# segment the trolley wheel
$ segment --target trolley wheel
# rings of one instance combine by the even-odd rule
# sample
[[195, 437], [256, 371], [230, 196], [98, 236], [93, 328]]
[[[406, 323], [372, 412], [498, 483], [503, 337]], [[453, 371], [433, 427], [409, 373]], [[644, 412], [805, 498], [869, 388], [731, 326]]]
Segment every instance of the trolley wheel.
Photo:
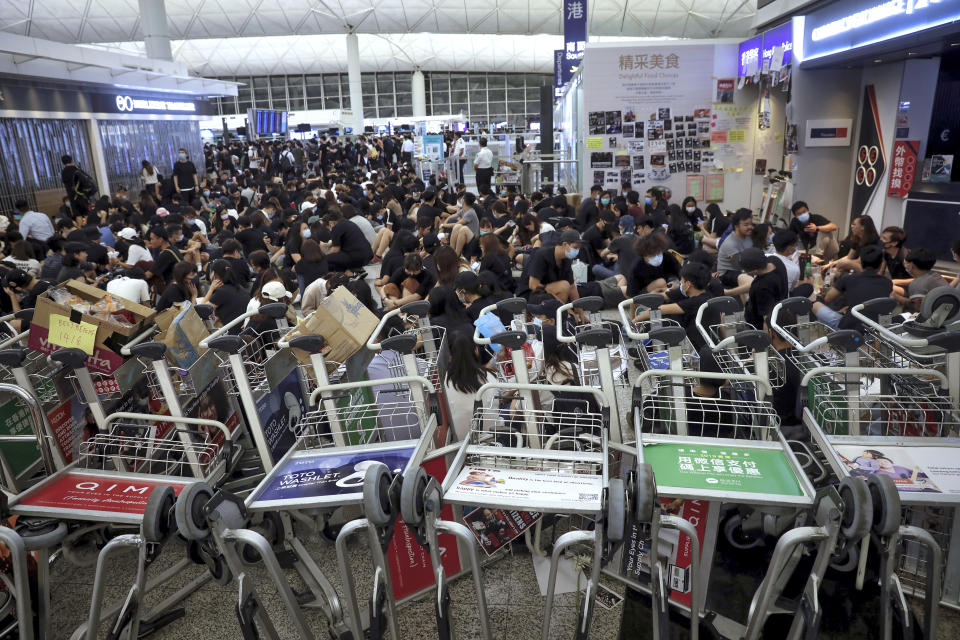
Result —
[[859, 565], [860, 551], [860, 544], [849, 540], [846, 544], [836, 550], [830, 559], [829, 566], [830, 570], [838, 573], [847, 574], [857, 569]]
[[209, 534], [209, 527], [202, 513], [203, 506], [213, 497], [213, 491], [206, 483], [198, 482], [186, 486], [182, 491], [175, 505], [175, 516], [178, 529], [182, 536], [188, 540], [204, 540]]
[[636, 474], [635, 516], [638, 523], [651, 523], [655, 515], [656, 489], [654, 474], [652, 467], [648, 463], [637, 464]]
[[925, 296], [921, 308], [921, 315], [926, 318], [930, 318], [940, 311], [943, 306], [947, 308], [946, 316], [944, 317], [940, 326], [944, 326], [957, 319], [960, 314], [960, 292], [948, 286], [943, 286], [935, 289]]
[[68, 528], [66, 523], [62, 521], [33, 518], [18, 518], [14, 529], [22, 538], [27, 552], [42, 549], [50, 549], [63, 541], [68, 533]]
[[227, 564], [222, 556], [219, 556], [212, 559], [208, 566], [208, 568], [215, 583], [221, 586], [226, 586], [232, 581], [232, 574]]
[[901, 506], [899, 494], [895, 484], [890, 476], [882, 474], [869, 475], [866, 482], [872, 501], [873, 516], [871, 529], [873, 533], [882, 536], [890, 536], [898, 531], [901, 519]]
[[204, 565], [205, 561], [201, 551], [200, 544], [197, 540], [192, 540], [187, 542], [187, 556], [190, 561], [198, 565]]
[[619, 478], [614, 478], [609, 481], [607, 508], [607, 536], [610, 541], [617, 543], [623, 540], [625, 532], [626, 492], [624, 481]]
[[742, 530], [742, 519], [739, 512], [733, 512], [726, 520], [723, 524], [724, 537], [731, 546], [738, 550], [748, 550], [763, 546], [764, 540], [760, 537], [756, 537], [748, 535]]
[[171, 510], [176, 502], [176, 496], [172, 487], [164, 485], [155, 488], [150, 495], [145, 508], [142, 524], [142, 530], [144, 538], [147, 542], [156, 543], [163, 542], [172, 532], [174, 523], [171, 518]]
[[401, 514], [405, 523], [411, 527], [420, 527], [423, 523], [425, 517], [424, 494], [427, 483], [427, 474], [421, 466], [417, 470], [412, 479], [402, 483], [401, 496]]
[[392, 478], [389, 468], [383, 463], [375, 462], [366, 469], [363, 486], [363, 495], [364, 511], [367, 519], [376, 526], [383, 527], [389, 525], [393, 518], [390, 504], [389, 491]]
[[840, 532], [847, 540], [858, 540], [868, 533], [873, 519], [872, 504], [869, 491], [865, 482], [859, 478], [851, 477], [846, 477], [841, 482], [838, 489], [843, 505]]

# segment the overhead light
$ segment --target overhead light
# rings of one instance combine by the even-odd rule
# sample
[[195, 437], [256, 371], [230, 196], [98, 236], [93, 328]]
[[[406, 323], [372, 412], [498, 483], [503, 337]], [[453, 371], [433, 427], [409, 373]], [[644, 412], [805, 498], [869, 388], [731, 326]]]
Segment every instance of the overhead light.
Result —
[[882, 61], [882, 59], [877, 58], [879, 59], [874, 59], [874, 63], [881, 63]]
[[911, 56], [915, 55], [915, 52], [907, 52], [908, 57], [909, 56]]
[[955, 47], [960, 46], [960, 43], [952, 43], [951, 42], [950, 47]]

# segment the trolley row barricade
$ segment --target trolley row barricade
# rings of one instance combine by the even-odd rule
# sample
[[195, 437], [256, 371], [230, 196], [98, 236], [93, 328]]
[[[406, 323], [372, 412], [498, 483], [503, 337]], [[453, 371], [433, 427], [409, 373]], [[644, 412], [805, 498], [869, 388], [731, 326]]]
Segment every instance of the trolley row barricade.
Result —
[[[298, 571], [319, 601], [333, 637], [363, 637], [366, 629], [379, 638], [388, 629], [397, 633], [387, 552], [398, 512], [399, 477], [411, 467], [419, 468], [432, 445], [437, 422], [427, 409], [427, 395], [434, 390], [429, 380], [420, 376], [404, 376], [385, 380], [322, 384], [311, 393], [310, 406], [318, 407], [305, 414], [297, 424], [296, 444], [283, 456], [243, 502], [227, 492], [201, 488], [181, 498], [196, 518], [180, 528], [183, 535], [201, 544], [223, 570], [238, 582], [240, 590], [239, 614], [245, 637], [277, 636], [273, 625], [259, 603], [258, 588], [244, 566], [247, 545], [256, 549], [301, 638], [316, 638], [277, 558], [278, 551], [292, 550]], [[315, 518], [325, 520], [337, 510], [347, 510], [362, 505], [365, 519], [348, 521], [337, 537], [338, 561], [345, 587], [342, 600], [300, 541], [294, 535], [276, 536], [269, 540], [251, 526], [252, 519], [282, 517], [304, 522]], [[374, 600], [363, 614], [353, 589], [357, 578], [346, 556], [346, 540], [365, 528], [369, 536], [374, 563]], [[385, 384], [406, 387], [410, 392], [402, 398], [363, 405], [336, 402], [358, 389], [370, 389]], [[291, 341], [291, 346], [309, 351], [320, 380], [325, 374], [321, 336], [301, 336]], [[415, 336], [402, 335], [384, 341], [384, 348], [394, 349], [412, 357]]]
[[[781, 435], [777, 416], [770, 403], [756, 398], [770, 393], [770, 382], [762, 375], [716, 373], [669, 370], [642, 372], [637, 386], [650, 376], [662, 378], [634, 411], [637, 428], [637, 458], [640, 463], [649, 464], [656, 476], [657, 494], [675, 501], [695, 501], [703, 538], [698, 585], [701, 602], [684, 582], [682, 569], [671, 567], [671, 602], [696, 619], [703, 615], [718, 636], [728, 638], [760, 638], [766, 620], [773, 614], [784, 613], [794, 616], [789, 637], [816, 634], [821, 614], [817, 591], [835, 549], [847, 541], [859, 541], [868, 532], [872, 505], [864, 483], [847, 481], [836, 487], [815, 488], [789, 443]], [[755, 594], [745, 621], [739, 623], [711, 610], [708, 588], [720, 524], [721, 505], [737, 506], [727, 520], [737, 527], [743, 505], [762, 512], [765, 531], [779, 536], [766, 573]], [[788, 606], [780, 599], [789, 580], [800, 580], [804, 585], [800, 600]], [[696, 387], [724, 385], [719, 395], [706, 397], [695, 393]], [[813, 565], [801, 569], [797, 561], [808, 546], [813, 550]], [[657, 551], [671, 540], [660, 538]]]
[[[490, 349], [493, 353], [493, 361], [496, 367], [495, 374], [498, 380], [502, 382], [516, 381], [523, 384], [542, 381], [544, 370], [544, 347], [542, 339], [542, 330], [534, 324], [527, 322], [527, 301], [519, 297], [502, 300], [482, 309], [475, 324], [474, 341], [477, 345]], [[527, 338], [520, 346], [521, 353], [515, 355], [513, 348], [491, 343], [490, 338], [494, 335], [506, 331], [523, 333]], [[504, 318], [509, 318], [509, 322], [505, 325]]]

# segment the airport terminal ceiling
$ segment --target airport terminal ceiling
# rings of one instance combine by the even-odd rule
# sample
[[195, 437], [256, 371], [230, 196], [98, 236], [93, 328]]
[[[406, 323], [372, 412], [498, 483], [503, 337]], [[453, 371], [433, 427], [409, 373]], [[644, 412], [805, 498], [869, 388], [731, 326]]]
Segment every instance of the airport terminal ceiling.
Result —
[[[240, 73], [277, 74], [337, 71], [346, 67], [346, 47], [343, 35], [349, 27], [359, 34], [363, 71], [438, 70], [525, 72], [551, 72], [553, 50], [561, 45], [558, 37], [562, 32], [562, 0], [431, 0], [166, 0], [165, 5], [175, 61], [187, 63], [193, 73], [216, 76]], [[742, 37], [748, 35], [755, 8], [754, 0], [594, 0], [589, 7], [589, 34], [601, 38], [676, 37], [691, 38]], [[0, 31], [68, 43], [96, 45], [143, 55], [143, 38], [138, 0], [0, 0], [0, 15], [4, 16]]]

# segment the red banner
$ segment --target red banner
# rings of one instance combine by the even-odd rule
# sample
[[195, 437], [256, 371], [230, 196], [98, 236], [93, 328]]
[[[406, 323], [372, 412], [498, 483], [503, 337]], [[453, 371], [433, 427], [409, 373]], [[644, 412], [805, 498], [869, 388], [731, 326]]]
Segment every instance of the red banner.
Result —
[[166, 482], [162, 483], [137, 479], [127, 480], [112, 478], [99, 478], [95, 476], [69, 473], [57, 478], [26, 497], [20, 504], [26, 506], [109, 512], [128, 514], [142, 514], [152, 491], [158, 486], [168, 484], [173, 487], [177, 496], [186, 484]]
[[[398, 518], [393, 537], [387, 551], [387, 560], [389, 565], [394, 597], [398, 599], [411, 595], [435, 584], [430, 553], [418, 543], [401, 518]], [[443, 534], [438, 537], [442, 562], [447, 576], [451, 576], [462, 570], [456, 538], [449, 534]], [[430, 461], [423, 465], [425, 470], [439, 482], [445, 477], [447, 470], [445, 461], [441, 458]], [[453, 512], [450, 505], [445, 505], [441, 512], [441, 520], [453, 521]]]
[[896, 140], [893, 152], [893, 165], [890, 175], [888, 189], [888, 196], [896, 198], [906, 198], [911, 190], [914, 183], [917, 169], [917, 161], [920, 141], [916, 140]]
[[[86, 366], [90, 371], [107, 374], [112, 374], [125, 362], [121, 356], [107, 349], [95, 347], [93, 354], [86, 359]], [[52, 353], [62, 348], [54, 345], [48, 341], [49, 329], [31, 323], [28, 341], [28, 348], [46, 354]]]

